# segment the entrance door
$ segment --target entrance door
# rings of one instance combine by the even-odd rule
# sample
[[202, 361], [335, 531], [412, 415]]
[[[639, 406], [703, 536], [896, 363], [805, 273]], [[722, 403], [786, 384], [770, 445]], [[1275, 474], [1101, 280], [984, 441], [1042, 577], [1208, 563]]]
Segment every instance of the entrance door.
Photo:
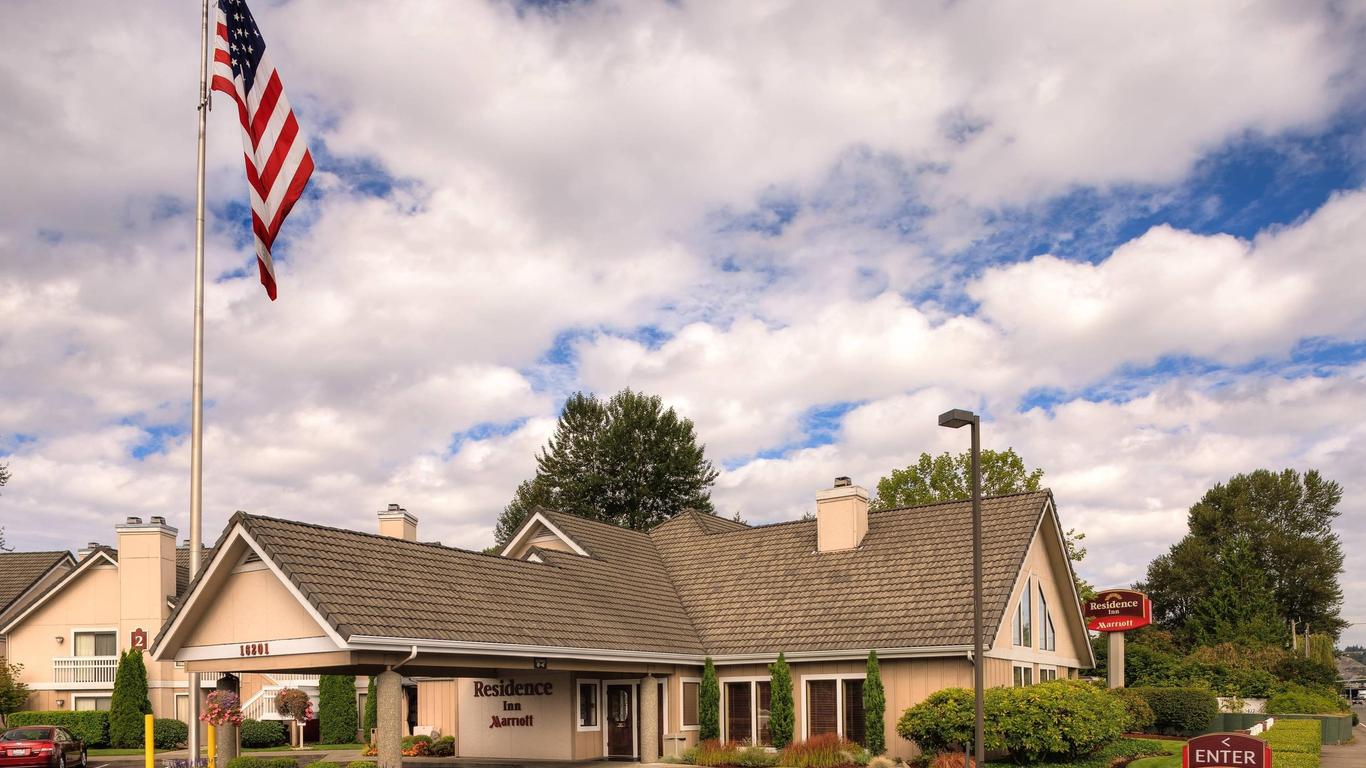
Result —
[[608, 683], [606, 688], [607, 757], [636, 757], [635, 742], [635, 729], [633, 684], [614, 684]]

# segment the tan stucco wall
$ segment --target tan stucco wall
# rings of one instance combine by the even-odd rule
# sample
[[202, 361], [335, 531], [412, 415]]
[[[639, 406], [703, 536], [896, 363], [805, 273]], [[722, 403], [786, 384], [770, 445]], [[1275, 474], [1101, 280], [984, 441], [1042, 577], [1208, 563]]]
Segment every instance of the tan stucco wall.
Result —
[[232, 573], [224, 580], [222, 588], [213, 598], [213, 606], [197, 623], [186, 639], [185, 647], [314, 637], [323, 636], [324, 631], [269, 569], [260, 569]]
[[[573, 760], [573, 711], [574, 699], [570, 673], [544, 671], [511, 673], [487, 678], [462, 678], [457, 681], [459, 704], [457, 714], [459, 729], [457, 737], [457, 754], [462, 757], [511, 757], [527, 759]], [[475, 683], [490, 685], [512, 678], [521, 683], [544, 683], [553, 685], [551, 695], [497, 696], [475, 697]], [[490, 727], [494, 716], [520, 718], [529, 716], [534, 718], [531, 726]], [[518, 711], [508, 711], [505, 706], [521, 706]]]

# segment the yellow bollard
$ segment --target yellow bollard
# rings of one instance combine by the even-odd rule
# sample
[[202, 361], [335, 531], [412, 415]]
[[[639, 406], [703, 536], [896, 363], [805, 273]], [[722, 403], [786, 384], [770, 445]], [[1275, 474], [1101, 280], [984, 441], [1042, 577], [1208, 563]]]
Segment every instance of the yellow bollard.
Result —
[[216, 768], [216, 725], [209, 725], [207, 731], [207, 743], [208, 755], [207, 762], [208, 768]]
[[145, 732], [144, 736], [145, 744], [144, 750], [145, 758], [145, 768], [154, 768], [154, 716], [151, 714], [146, 714], [144, 719], [145, 727]]

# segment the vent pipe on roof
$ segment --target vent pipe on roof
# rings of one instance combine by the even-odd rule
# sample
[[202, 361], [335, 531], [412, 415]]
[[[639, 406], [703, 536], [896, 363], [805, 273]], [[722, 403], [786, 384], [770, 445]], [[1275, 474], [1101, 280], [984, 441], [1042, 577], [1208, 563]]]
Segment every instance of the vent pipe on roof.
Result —
[[835, 479], [834, 487], [817, 492], [817, 519], [818, 551], [825, 552], [853, 549], [859, 546], [868, 529], [869, 495], [867, 489], [852, 484], [850, 477], [840, 476]]

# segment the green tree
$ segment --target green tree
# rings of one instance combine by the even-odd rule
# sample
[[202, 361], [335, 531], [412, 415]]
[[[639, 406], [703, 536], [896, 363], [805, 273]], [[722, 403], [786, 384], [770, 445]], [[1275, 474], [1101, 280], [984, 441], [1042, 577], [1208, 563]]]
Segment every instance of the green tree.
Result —
[[141, 650], [134, 648], [122, 653], [116, 670], [109, 714], [109, 730], [110, 746], [117, 748], [139, 748], [143, 746], [145, 732], [144, 715], [153, 713], [148, 693], [147, 673]]
[[790, 668], [781, 652], [775, 662], [769, 666], [770, 678], [770, 712], [769, 729], [772, 746], [781, 749], [791, 743], [794, 735], [795, 719], [793, 685]]
[[355, 677], [343, 675], [321, 675], [319, 681], [319, 712], [320, 742], [334, 744], [351, 743], [356, 738], [357, 724], [357, 717], [355, 687]]
[[1205, 601], [1219, 579], [1220, 557], [1225, 546], [1235, 540], [1241, 541], [1248, 550], [1247, 570], [1234, 579], [1235, 583], [1247, 583], [1252, 571], [1260, 571], [1273, 598], [1276, 616], [1287, 626], [1292, 619], [1302, 626], [1306, 621], [1319, 633], [1336, 637], [1346, 625], [1340, 615], [1343, 595], [1339, 579], [1344, 563], [1341, 541], [1332, 528], [1342, 494], [1340, 486], [1313, 469], [1303, 473], [1288, 469], [1278, 473], [1264, 470], [1241, 474], [1211, 488], [1188, 512], [1188, 534], [1149, 565], [1145, 584], [1139, 585], [1153, 600], [1156, 621], [1189, 639], [1188, 625], [1196, 606]]
[[720, 735], [720, 725], [719, 721], [720, 699], [719, 683], [712, 658], [708, 656], [705, 660], [703, 675], [700, 683], [698, 696], [699, 722], [699, 741], [719, 739]]
[[372, 675], [368, 679], [368, 685], [363, 719], [364, 721], [364, 729], [363, 738], [368, 742], [370, 738], [370, 734], [377, 728], [377, 708], [376, 685], [376, 677]]
[[875, 651], [870, 651], [867, 659], [865, 679], [863, 689], [863, 702], [865, 721], [865, 749], [876, 756], [886, 751], [885, 734], [885, 711], [886, 705], [885, 694], [880, 674], [880, 667]]
[[1194, 645], [1213, 646], [1222, 643], [1265, 645], [1284, 645], [1288, 632], [1276, 612], [1276, 607], [1262, 573], [1255, 567], [1251, 553], [1242, 541], [1233, 540], [1224, 545], [1219, 554], [1215, 577], [1207, 592], [1193, 605], [1186, 626], [1186, 635]]
[[[896, 469], [878, 481], [872, 509], [881, 510], [971, 498], [971, 451], [953, 455], [946, 452], [937, 456], [922, 452], [917, 462], [902, 469]], [[1027, 470], [1021, 457], [1011, 447], [1003, 451], [988, 449], [981, 451], [982, 494], [991, 496], [1039, 490], [1044, 473], [1042, 469]]]
[[19, 679], [24, 665], [10, 662], [7, 658], [0, 656], [0, 728], [7, 727], [7, 718], [9, 714], [21, 710], [26, 703], [29, 695], [29, 688]]
[[705, 447], [697, 442], [692, 422], [663, 405], [661, 398], [625, 389], [603, 402], [593, 395], [574, 393], [565, 403], [554, 434], [538, 456], [536, 476], [521, 484], [500, 517], [494, 532], [500, 544], [505, 544], [530, 512], [539, 506], [637, 530], [646, 530], [687, 508], [714, 514], [708, 491], [719, 473], [705, 454]]

